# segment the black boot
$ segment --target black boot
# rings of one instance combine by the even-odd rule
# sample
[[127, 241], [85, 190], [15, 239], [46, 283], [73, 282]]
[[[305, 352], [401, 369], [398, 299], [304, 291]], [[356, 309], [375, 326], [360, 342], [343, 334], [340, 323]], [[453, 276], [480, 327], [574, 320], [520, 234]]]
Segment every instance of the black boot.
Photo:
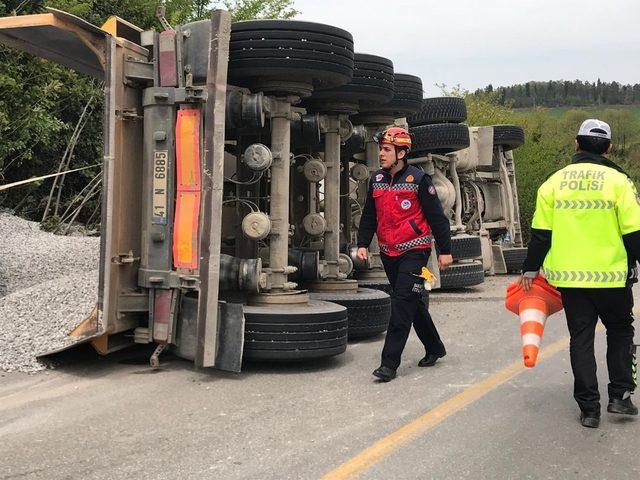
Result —
[[580, 419], [582, 426], [589, 428], [598, 428], [600, 423], [600, 416], [599, 412], [587, 412], [581, 411]]
[[638, 409], [633, 403], [629, 394], [626, 394], [626, 398], [610, 398], [608, 405], [607, 410], [610, 413], [628, 415], [638, 415]]
[[438, 359], [444, 357], [446, 354], [439, 355], [427, 353], [424, 358], [423, 358], [418, 362], [418, 366], [421, 367], [427, 367], [435, 365]]
[[384, 382], [388, 382], [396, 377], [396, 370], [386, 366], [382, 365], [373, 371], [373, 375], [375, 376]]

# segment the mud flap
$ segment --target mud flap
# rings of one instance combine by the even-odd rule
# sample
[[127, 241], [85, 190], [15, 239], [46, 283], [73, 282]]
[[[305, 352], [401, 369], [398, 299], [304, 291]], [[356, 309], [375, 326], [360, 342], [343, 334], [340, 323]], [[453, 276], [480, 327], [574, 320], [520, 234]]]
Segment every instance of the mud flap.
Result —
[[218, 331], [218, 348], [216, 352], [214, 367], [221, 370], [239, 373], [241, 369], [244, 341], [245, 318], [242, 304], [222, 302], [219, 302]]
[[492, 245], [493, 260], [493, 269], [495, 274], [505, 274], [508, 272], [506, 263], [502, 249], [501, 245]]
[[[218, 302], [216, 339], [217, 338], [213, 367], [221, 370], [240, 373], [243, 354], [245, 321], [243, 305], [235, 303]], [[198, 342], [203, 340], [198, 338], [197, 331], [198, 305], [198, 297], [194, 292], [182, 296], [181, 305], [177, 326], [177, 334], [173, 350], [176, 355], [187, 360], [193, 361], [197, 354]]]

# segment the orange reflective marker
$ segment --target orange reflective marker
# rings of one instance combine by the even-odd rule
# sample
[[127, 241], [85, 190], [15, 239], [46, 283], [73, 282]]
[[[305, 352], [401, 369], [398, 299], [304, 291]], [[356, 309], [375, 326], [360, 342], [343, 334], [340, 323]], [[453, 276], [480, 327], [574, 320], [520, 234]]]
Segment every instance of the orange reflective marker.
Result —
[[560, 292], [548, 283], [542, 276], [538, 275], [533, 281], [531, 289], [527, 292], [515, 282], [508, 286], [505, 301], [505, 308], [520, 316], [523, 355], [524, 365], [529, 368], [535, 366], [547, 317], [563, 309]]
[[182, 109], [178, 111], [176, 126], [176, 161], [177, 183], [176, 206], [173, 237], [173, 256], [174, 266], [178, 269], [194, 271], [198, 269], [198, 232], [200, 212], [201, 181], [200, 158], [200, 123], [201, 117], [199, 109]]

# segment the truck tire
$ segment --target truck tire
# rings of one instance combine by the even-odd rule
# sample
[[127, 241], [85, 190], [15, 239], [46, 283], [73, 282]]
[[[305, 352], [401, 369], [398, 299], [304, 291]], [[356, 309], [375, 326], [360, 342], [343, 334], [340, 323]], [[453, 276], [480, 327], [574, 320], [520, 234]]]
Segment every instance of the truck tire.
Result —
[[359, 287], [363, 288], [379, 290], [385, 292], [390, 295], [392, 293], [392, 289], [390, 284], [387, 279], [383, 280], [373, 279], [374, 280], [364, 279], [357, 279]]
[[525, 138], [524, 130], [520, 127], [515, 125], [494, 125], [493, 128], [494, 133], [493, 138], [494, 147], [500, 145], [506, 150], [513, 150], [524, 144]]
[[466, 234], [451, 236], [451, 253], [454, 261], [472, 259], [482, 256], [482, 253], [480, 237]]
[[413, 116], [408, 118], [408, 122], [410, 126], [416, 126], [443, 123], [459, 123], [464, 122], [467, 118], [467, 111], [465, 102], [463, 98], [455, 97], [436, 97], [434, 98], [426, 98], [422, 100], [421, 110]]
[[508, 273], [521, 273], [522, 267], [527, 255], [527, 247], [514, 247], [512, 248], [503, 248], [502, 251], [505, 260], [506, 268]]
[[474, 286], [484, 282], [484, 269], [481, 262], [473, 262], [471, 263], [464, 263], [454, 264], [440, 272], [440, 289], [454, 289]]
[[388, 294], [379, 290], [375, 290], [366, 288], [360, 288], [355, 292], [350, 293], [336, 292], [310, 292], [310, 298], [317, 300], [321, 300], [336, 303], [347, 308], [348, 314], [348, 334], [349, 338], [364, 338], [377, 335], [385, 331], [388, 325], [391, 313], [391, 300]]
[[340, 305], [311, 299], [305, 306], [244, 306], [245, 326], [244, 360], [300, 360], [327, 357], [339, 354], [346, 350], [348, 328], [347, 309]]
[[394, 74], [392, 61], [386, 58], [368, 54], [354, 53], [354, 60], [353, 79], [348, 83], [341, 86], [316, 92], [303, 103], [314, 111], [327, 111], [326, 105], [337, 102], [343, 102], [349, 104], [386, 104], [394, 97]]
[[422, 104], [423, 88], [422, 81], [418, 76], [398, 73], [394, 73], [394, 92], [393, 97], [390, 102], [380, 106], [370, 105], [363, 105], [360, 111], [369, 114], [390, 115], [397, 118], [414, 114], [420, 110]]
[[410, 128], [410, 132], [413, 136], [413, 143], [410, 157], [417, 157], [428, 153], [439, 154], [445, 154], [460, 150], [469, 147], [470, 143], [469, 131], [467, 125], [463, 124], [434, 124], [432, 125], [424, 125]]
[[348, 32], [336, 27], [310, 22], [282, 20], [255, 20], [232, 23], [228, 73], [229, 83], [249, 88], [258, 85], [265, 79], [284, 82], [293, 80], [312, 83], [315, 89], [331, 88], [348, 83], [352, 80], [354, 67], [353, 36]]

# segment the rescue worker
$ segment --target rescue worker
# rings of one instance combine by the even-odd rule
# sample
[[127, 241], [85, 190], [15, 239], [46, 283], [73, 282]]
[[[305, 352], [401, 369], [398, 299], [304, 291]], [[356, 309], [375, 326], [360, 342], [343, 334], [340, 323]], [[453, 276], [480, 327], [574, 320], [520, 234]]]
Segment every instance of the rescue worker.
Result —
[[383, 265], [392, 289], [392, 311], [383, 349], [381, 364], [372, 374], [386, 383], [395, 377], [412, 324], [425, 348], [425, 357], [419, 361], [419, 366], [432, 366], [446, 351], [424, 301], [424, 286], [422, 278], [416, 277], [426, 265], [432, 248], [432, 233], [440, 250], [439, 265], [442, 270], [452, 263], [449, 219], [445, 215], [430, 176], [420, 169], [407, 164], [407, 156], [412, 144], [410, 134], [404, 128], [392, 127], [378, 134], [373, 138], [378, 142], [381, 168], [372, 175], [358, 231], [358, 259], [367, 260], [367, 250], [375, 232], [378, 238]]
[[595, 327], [599, 316], [607, 331], [607, 363], [609, 376], [607, 412], [637, 416], [638, 410], [629, 397], [636, 387], [633, 344], [634, 331], [632, 311], [633, 305], [631, 285], [636, 275], [636, 259], [640, 258], [640, 199], [632, 182], [622, 169], [604, 156], [612, 150], [610, 125], [599, 120], [590, 119], [583, 122], [576, 138], [576, 152], [570, 164], [550, 176], [539, 188], [528, 250], [520, 282], [525, 290], [530, 290], [533, 279], [541, 267], [548, 282], [558, 288], [561, 294], [570, 334], [570, 356], [574, 379], [574, 397], [581, 411], [580, 420], [584, 427], [598, 428], [600, 420], [600, 397], [598, 388], [594, 350]]

